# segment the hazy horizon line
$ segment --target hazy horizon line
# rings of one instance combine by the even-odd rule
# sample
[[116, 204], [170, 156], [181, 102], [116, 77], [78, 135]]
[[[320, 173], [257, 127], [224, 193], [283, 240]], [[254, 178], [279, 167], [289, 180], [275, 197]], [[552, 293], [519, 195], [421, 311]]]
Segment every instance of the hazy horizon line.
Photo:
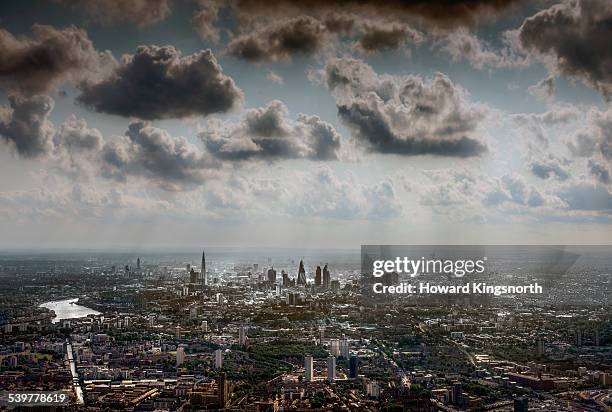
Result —
[[[307, 251], [318, 252], [322, 251], [333, 252], [348, 252], [361, 253], [361, 244], [354, 247], [329, 247], [295, 246], [218, 246], [204, 245], [199, 247], [192, 245], [160, 245], [149, 245], [141, 247], [133, 245], [99, 246], [78, 247], [72, 246], [59, 246], [55, 247], [30, 245], [26, 246], [15, 246], [15, 247], [0, 245], [0, 254], [19, 253], [32, 253], [32, 252], [49, 254], [56, 253], [139, 253], [143, 254], [164, 252], [171, 253], [197, 254], [203, 251], [219, 252], [228, 251]], [[577, 245], [565, 244], [546, 244], [542, 243], [536, 244], [504, 244], [500, 243], [482, 244], [453, 243], [437, 244], [395, 243], [397, 244], [384, 244], [384, 246], [405, 246], [426, 247], [433, 246], [437, 247], [450, 246], [469, 246], [492, 247], [500, 246], [513, 247], [559, 247], [590, 248], [594, 247], [611, 248], [612, 244], [581, 244]]]

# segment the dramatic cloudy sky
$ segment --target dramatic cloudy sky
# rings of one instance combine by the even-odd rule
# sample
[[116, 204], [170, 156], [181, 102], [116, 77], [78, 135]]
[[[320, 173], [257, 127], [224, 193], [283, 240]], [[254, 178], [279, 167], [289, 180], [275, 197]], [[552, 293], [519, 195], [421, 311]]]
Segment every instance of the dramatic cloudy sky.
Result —
[[94, 2], [58, 1], [2, 2], [0, 13], [0, 248], [210, 245], [308, 247], [356, 247], [363, 243], [499, 243], [608, 244], [612, 242], [612, 4], [609, 0], [461, 1], [390, 0], [380, 7], [375, 1], [203, 0], [99, 0]]

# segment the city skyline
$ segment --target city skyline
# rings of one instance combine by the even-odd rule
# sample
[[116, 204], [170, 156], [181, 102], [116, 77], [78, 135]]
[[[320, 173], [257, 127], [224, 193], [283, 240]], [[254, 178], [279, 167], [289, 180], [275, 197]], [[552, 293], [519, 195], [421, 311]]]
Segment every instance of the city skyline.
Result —
[[607, 1], [511, 1], [432, 4], [418, 1], [375, 6], [370, 3], [316, 2], [316, 7], [303, 8], [299, 2], [189, 1], [120, 2], [111, 0], [82, 5], [65, 2], [7, 3], [0, 5], [0, 115], [0, 205], [0, 249], [55, 248], [113, 249], [125, 247], [202, 246], [328, 248], [351, 249], [363, 244], [611, 244], [612, 203], [609, 144], [611, 138], [609, 21], [612, 7]]
[[[86, 410], [110, 409], [219, 410], [336, 409], [413, 410], [475, 411], [492, 408], [502, 411], [608, 409], [612, 401], [611, 381], [610, 262], [612, 247], [579, 247], [574, 249], [501, 247], [496, 254], [487, 253], [487, 273], [460, 278], [431, 274], [419, 279], [448, 285], [486, 279], [487, 284], [542, 282], [542, 293], [493, 293], [389, 295], [374, 302], [367, 297], [370, 283], [353, 254], [302, 255], [289, 250], [277, 255], [209, 252], [173, 254], [95, 253], [0, 254], [2, 304], [0, 308], [0, 405], [48, 403]], [[16, 394], [23, 391], [39, 394], [41, 390], [52, 391], [52, 400], [28, 400]], [[398, 285], [397, 275], [380, 278], [385, 285]], [[201, 272], [210, 274], [210, 283], [204, 286], [198, 277]], [[434, 247], [425, 254], [439, 256], [444, 248]], [[203, 254], [207, 258], [200, 273], [195, 270]], [[572, 258], [570, 267], [562, 264], [566, 253]]]

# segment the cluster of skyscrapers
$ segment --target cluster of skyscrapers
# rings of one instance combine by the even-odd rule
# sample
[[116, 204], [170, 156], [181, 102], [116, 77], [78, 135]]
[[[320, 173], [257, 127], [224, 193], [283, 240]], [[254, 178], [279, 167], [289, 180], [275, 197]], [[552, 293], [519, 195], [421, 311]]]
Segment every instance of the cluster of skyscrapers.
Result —
[[[281, 270], [282, 287], [291, 287], [300, 286], [305, 287], [307, 284], [306, 272], [303, 260], [300, 260], [299, 264], [297, 277], [295, 279], [291, 279], [288, 273]], [[331, 275], [327, 265], [327, 263], [322, 269], [321, 266], [317, 266], [315, 273], [314, 285], [318, 288], [330, 289], [331, 283]], [[272, 267], [267, 271], [267, 281], [271, 284], [275, 284], [277, 277], [277, 271]]]

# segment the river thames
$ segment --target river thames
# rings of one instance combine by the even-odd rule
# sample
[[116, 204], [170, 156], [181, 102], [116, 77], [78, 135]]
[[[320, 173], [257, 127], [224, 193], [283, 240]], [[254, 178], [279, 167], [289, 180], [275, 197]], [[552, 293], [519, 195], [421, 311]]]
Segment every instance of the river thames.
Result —
[[47, 302], [40, 305], [40, 306], [54, 311], [55, 316], [51, 322], [56, 323], [63, 319], [67, 319], [87, 317], [89, 315], [97, 315], [99, 312], [90, 308], [83, 306], [77, 304], [78, 298], [67, 299]]

